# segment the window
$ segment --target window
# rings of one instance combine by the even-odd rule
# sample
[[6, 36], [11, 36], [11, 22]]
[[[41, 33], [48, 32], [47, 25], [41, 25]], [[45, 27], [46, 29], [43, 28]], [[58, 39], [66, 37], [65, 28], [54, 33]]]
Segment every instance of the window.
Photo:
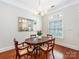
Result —
[[63, 24], [62, 19], [56, 18], [52, 18], [50, 22], [49, 20], [49, 33], [53, 35], [54, 37], [59, 38], [63, 38]]

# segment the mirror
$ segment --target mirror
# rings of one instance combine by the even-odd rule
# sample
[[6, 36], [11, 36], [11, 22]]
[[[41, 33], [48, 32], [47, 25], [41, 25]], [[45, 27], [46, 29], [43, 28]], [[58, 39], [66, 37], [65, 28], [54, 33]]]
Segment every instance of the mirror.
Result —
[[22, 17], [18, 17], [18, 31], [21, 31], [19, 32], [24, 31], [33, 31], [33, 26], [35, 23], [35, 21], [34, 20]]

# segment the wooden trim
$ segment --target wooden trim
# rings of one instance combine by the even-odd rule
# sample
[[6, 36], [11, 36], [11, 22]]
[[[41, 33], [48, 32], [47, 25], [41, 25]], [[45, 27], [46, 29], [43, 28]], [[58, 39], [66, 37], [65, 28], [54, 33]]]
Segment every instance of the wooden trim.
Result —
[[57, 46], [64, 47], [62, 48], [70, 49], [74, 51], [79, 52], [79, 50], [76, 50], [68, 47], [62, 46], [64, 45], [54, 44]]

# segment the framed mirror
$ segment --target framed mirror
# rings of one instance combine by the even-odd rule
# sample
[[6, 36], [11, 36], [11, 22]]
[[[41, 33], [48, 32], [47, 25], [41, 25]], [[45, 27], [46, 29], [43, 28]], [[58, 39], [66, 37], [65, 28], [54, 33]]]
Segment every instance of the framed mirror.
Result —
[[22, 32], [23, 31], [33, 31], [34, 20], [22, 17], [18, 17], [18, 31]]

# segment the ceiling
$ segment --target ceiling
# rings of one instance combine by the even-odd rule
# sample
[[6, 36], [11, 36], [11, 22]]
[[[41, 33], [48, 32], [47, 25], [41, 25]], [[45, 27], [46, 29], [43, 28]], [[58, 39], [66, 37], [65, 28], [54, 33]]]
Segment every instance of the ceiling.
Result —
[[48, 10], [52, 8], [51, 6], [55, 5], [54, 6], [54, 8], [60, 6], [62, 6], [72, 3], [79, 1], [79, 0], [40, 0], [40, 6], [39, 4], [39, 0], [0, 0], [1, 1], [14, 5], [21, 8], [25, 9], [29, 11], [33, 11], [39, 9], [44, 10]]

